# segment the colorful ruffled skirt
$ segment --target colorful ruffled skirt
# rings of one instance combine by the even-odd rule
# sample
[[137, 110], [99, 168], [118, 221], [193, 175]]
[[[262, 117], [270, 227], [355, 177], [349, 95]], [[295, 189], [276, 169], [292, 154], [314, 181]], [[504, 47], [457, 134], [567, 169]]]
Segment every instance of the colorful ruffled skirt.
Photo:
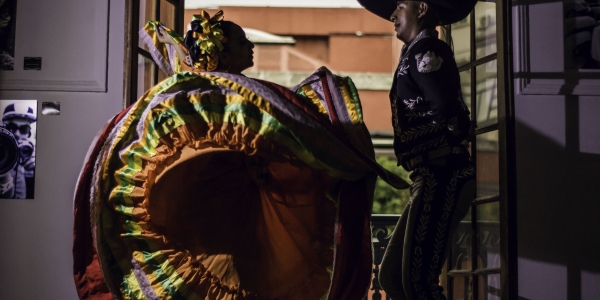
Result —
[[74, 273], [80, 299], [361, 299], [368, 290], [372, 269], [370, 213], [376, 175], [398, 187], [405, 187], [405, 183], [376, 164], [370, 138], [362, 119], [362, 113], [357, 93], [350, 79], [334, 76], [323, 68], [292, 90], [271, 83], [225, 73], [178, 73], [153, 88], [136, 103], [112, 119], [100, 133], [89, 151], [75, 194]]

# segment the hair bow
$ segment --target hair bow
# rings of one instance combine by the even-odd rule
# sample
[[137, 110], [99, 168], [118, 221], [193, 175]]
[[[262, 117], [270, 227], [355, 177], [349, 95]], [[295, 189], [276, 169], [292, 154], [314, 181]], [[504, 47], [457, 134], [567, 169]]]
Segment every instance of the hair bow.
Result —
[[212, 18], [207, 12], [202, 9], [201, 14], [193, 15], [191, 25], [191, 29], [188, 33], [195, 41], [189, 52], [194, 60], [194, 68], [202, 69], [207, 71], [211, 71], [217, 68], [218, 64], [218, 53], [223, 50], [223, 43], [227, 43], [227, 39], [224, 34], [222, 29], [220, 29], [221, 24], [220, 23], [223, 17], [223, 10], [217, 12]]

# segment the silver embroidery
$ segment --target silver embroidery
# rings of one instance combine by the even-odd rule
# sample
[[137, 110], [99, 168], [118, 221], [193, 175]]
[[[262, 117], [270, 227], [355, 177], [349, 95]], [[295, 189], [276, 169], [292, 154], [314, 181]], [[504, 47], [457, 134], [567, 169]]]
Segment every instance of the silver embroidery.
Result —
[[407, 64], [408, 57], [403, 57], [405, 58], [402, 58], [401, 62], [398, 68], [397, 77], [401, 76], [402, 75], [406, 75], [408, 71], [409, 65], [410, 64]]
[[411, 48], [419, 41], [424, 38], [431, 37], [437, 37], [438, 34], [437, 31], [430, 29], [426, 29], [421, 31], [409, 45], [404, 45], [402, 49], [403, 56], [401, 54], [400, 62], [397, 74], [397, 77], [407, 74], [409, 66], [408, 63], [408, 56], [409, 58]]
[[393, 128], [394, 130], [396, 135], [399, 136], [401, 135], [401, 129], [399, 125], [398, 110], [397, 103], [397, 99], [394, 95], [394, 97], [392, 101], [392, 116], [393, 116], [392, 120], [393, 124]]
[[432, 51], [428, 51], [423, 54], [417, 54], [415, 57], [417, 61], [417, 65], [418, 71], [422, 73], [426, 73], [433, 72], [439, 70], [443, 61], [443, 57], [439, 57]]
[[414, 109], [415, 106], [420, 104], [423, 103], [423, 99], [422, 97], [418, 97], [415, 99], [407, 99], [403, 100], [403, 102], [407, 107], [407, 108], [411, 110]]
[[455, 118], [450, 119], [450, 120], [447, 125], [448, 130], [451, 132], [453, 132], [457, 130], [458, 128], [458, 124], [456, 116]]

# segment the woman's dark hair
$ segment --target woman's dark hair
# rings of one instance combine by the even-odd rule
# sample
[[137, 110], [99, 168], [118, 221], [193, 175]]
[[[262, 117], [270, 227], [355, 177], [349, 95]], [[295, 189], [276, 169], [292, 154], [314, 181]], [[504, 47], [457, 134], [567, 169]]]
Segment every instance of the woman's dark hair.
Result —
[[[239, 27], [240, 26], [236, 24], [233, 22], [224, 20], [219, 23], [221, 23], [220, 27], [223, 31], [224, 36], [228, 38], [230, 37], [234, 27], [237, 26]], [[223, 43], [223, 52], [228, 52], [229, 50], [229, 44], [227, 43]]]

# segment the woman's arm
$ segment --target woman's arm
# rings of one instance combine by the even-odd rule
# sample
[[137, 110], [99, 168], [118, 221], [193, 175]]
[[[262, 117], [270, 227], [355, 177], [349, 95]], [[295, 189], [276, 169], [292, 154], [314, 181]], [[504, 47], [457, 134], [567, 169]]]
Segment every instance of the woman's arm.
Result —
[[161, 26], [157, 26], [157, 34], [158, 40], [162, 43], [168, 44], [173, 46], [175, 49], [178, 55], [179, 60], [183, 63], [187, 64], [186, 57], [189, 57], [188, 52], [186, 48], [180, 43], [174, 40], [172, 36], [163, 31], [163, 27]]

